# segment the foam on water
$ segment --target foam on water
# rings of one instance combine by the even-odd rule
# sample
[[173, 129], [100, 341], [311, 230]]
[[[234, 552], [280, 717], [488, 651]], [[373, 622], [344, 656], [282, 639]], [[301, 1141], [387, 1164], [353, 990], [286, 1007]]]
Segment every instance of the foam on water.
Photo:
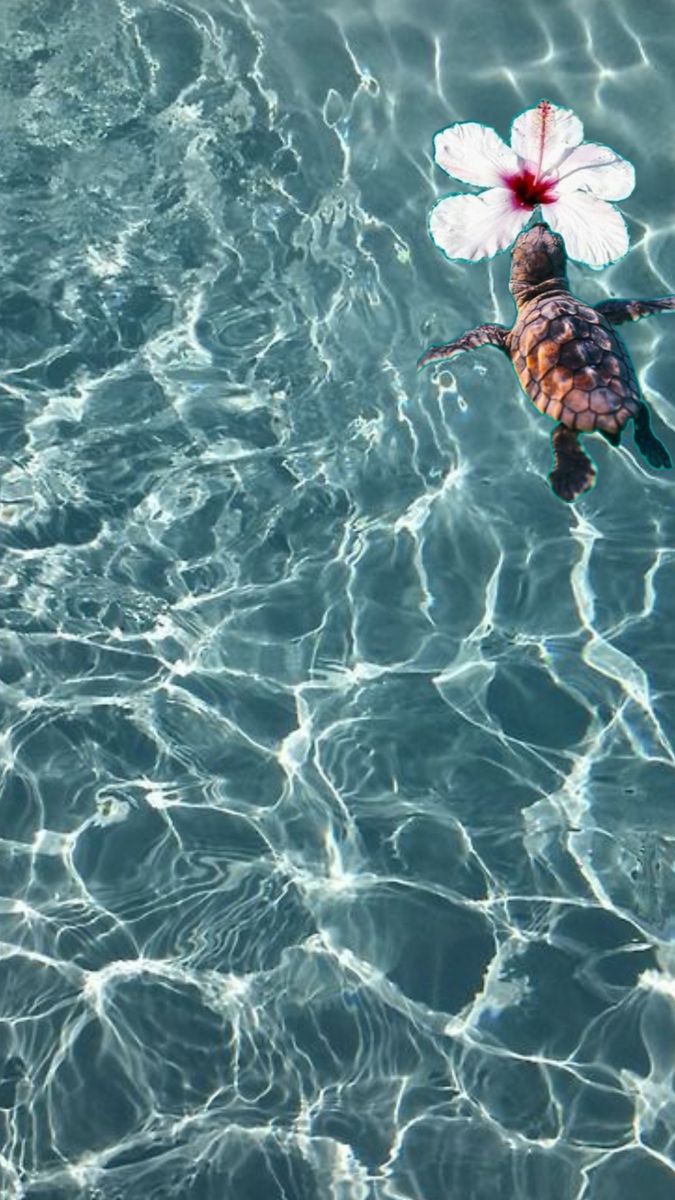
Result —
[[[624, 261], [599, 274], [572, 266], [571, 286], [586, 299], [675, 292], [672, 126], [675, 37], [670, 4], [519, 3], [403, 0], [5, 0], [0, 10], [2, 169], [0, 600], [0, 1193], [35, 1200], [206, 1199], [320, 1200], [590, 1200], [673, 1195], [675, 650], [673, 475], [651, 473], [628, 442], [619, 452], [592, 438], [600, 482], [573, 510], [547, 489], [550, 426], [520, 393], [508, 362], [486, 350], [419, 378], [414, 363], [423, 348], [484, 320], [512, 321], [507, 254], [474, 267], [446, 262], [426, 237], [426, 213], [448, 184], [431, 160], [431, 134], [455, 119], [482, 121], [507, 134], [511, 117], [543, 96], [576, 108], [591, 139], [610, 144], [636, 164], [638, 188], [624, 205], [633, 248]], [[675, 352], [665, 316], [626, 334], [659, 433], [675, 450]]]

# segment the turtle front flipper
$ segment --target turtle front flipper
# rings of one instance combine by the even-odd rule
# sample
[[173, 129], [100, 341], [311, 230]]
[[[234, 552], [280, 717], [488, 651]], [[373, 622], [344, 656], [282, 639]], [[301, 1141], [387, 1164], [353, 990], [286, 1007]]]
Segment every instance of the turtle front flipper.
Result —
[[590, 489], [595, 481], [596, 472], [593, 463], [580, 446], [577, 432], [559, 423], [552, 433], [552, 444], [555, 466], [549, 477], [553, 491], [564, 501], [571, 502], [584, 492]]
[[429, 348], [417, 362], [418, 370], [434, 362], [450, 358], [458, 353], [479, 348], [486, 345], [492, 345], [508, 353], [506, 338], [510, 331], [507, 327], [496, 324], [484, 324], [465, 333], [454, 341], [444, 345]]
[[662, 312], [675, 311], [675, 295], [651, 300], [635, 300], [613, 299], [604, 301], [594, 306], [596, 310], [608, 320], [612, 325], [619, 325], [628, 321], [635, 321], [647, 316]]
[[672, 464], [668, 450], [652, 431], [650, 426], [649, 411], [645, 403], [641, 402], [637, 413], [634, 418], [634, 436], [637, 447], [653, 468], [670, 468]]

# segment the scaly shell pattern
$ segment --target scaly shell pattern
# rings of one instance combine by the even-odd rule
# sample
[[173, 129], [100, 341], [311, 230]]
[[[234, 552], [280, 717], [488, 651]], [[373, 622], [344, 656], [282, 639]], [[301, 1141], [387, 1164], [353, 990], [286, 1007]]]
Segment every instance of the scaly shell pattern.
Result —
[[580, 431], [599, 430], [616, 434], [638, 410], [640, 399], [638, 383], [627, 351], [613, 329], [600, 313], [566, 293], [550, 294], [526, 302], [521, 308], [508, 340], [512, 361], [522, 387], [541, 411], [570, 428]]

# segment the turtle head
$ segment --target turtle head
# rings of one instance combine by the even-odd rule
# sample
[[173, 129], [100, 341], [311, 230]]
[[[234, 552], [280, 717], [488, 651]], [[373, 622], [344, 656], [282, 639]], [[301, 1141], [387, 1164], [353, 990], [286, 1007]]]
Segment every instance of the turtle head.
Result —
[[566, 272], [566, 253], [563, 239], [559, 234], [555, 233], [544, 222], [537, 222], [524, 231], [517, 239], [512, 252], [512, 261], [509, 288], [518, 305], [545, 291], [568, 287]]

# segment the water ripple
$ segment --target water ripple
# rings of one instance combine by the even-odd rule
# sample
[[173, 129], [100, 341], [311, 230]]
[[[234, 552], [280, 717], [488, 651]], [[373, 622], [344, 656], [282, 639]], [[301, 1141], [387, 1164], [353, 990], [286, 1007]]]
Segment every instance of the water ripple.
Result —
[[[572, 266], [572, 288], [589, 300], [675, 291], [669, 138], [675, 41], [663, 5], [463, 4], [281, 0], [5, 0], [2, 10], [3, 274], [0, 286], [0, 757], [0, 1193], [18, 1200], [157, 1200], [161, 1197], [376, 1200], [554, 1196], [566, 1200], [673, 1194], [673, 904], [675, 899], [672, 479], [652, 475], [629, 449], [595, 444], [599, 485], [572, 511], [547, 489], [549, 427], [519, 392], [509, 365], [486, 353], [419, 379], [414, 364], [423, 346], [482, 320], [512, 321], [507, 256], [473, 267], [445, 262], [426, 237], [426, 212], [447, 186], [431, 159], [431, 134], [454, 119], [484, 121], [505, 134], [511, 115], [544, 96], [576, 107], [592, 139], [614, 145], [637, 166], [637, 189], [625, 206], [634, 250], [600, 276]], [[669, 324], [665, 318], [629, 331], [630, 350], [663, 440], [675, 437]]]

